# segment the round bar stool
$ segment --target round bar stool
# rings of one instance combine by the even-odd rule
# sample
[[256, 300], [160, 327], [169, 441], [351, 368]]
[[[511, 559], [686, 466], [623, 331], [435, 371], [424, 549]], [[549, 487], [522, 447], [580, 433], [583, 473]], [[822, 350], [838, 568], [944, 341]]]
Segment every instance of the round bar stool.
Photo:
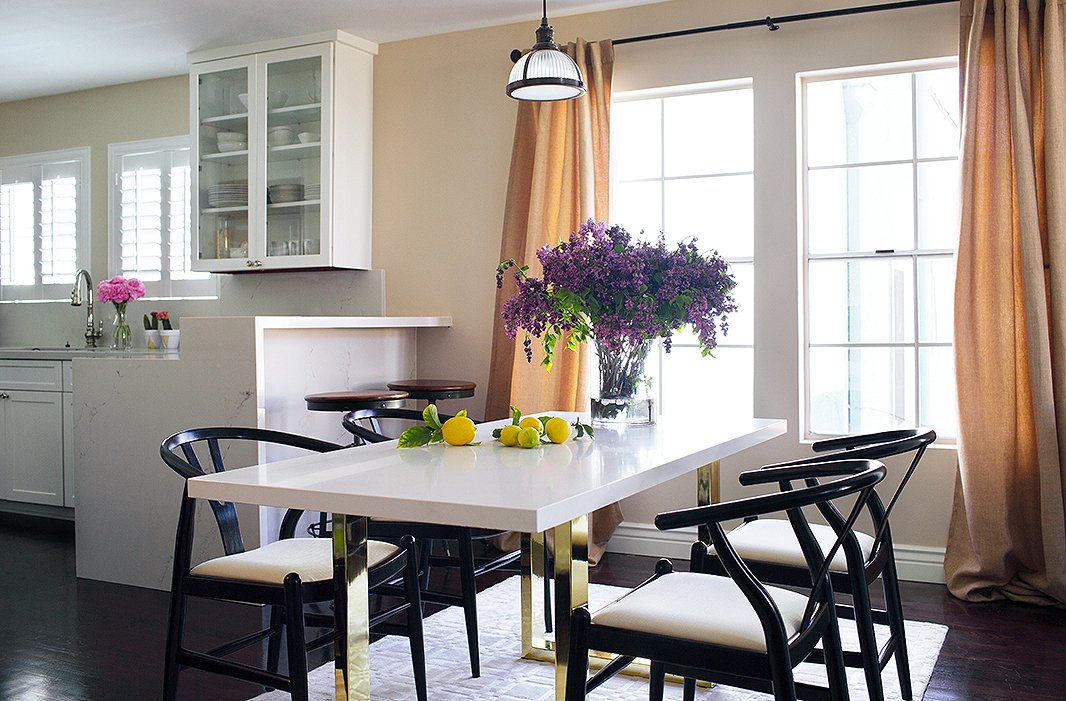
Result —
[[424, 400], [428, 403], [434, 403], [441, 400], [456, 399], [472, 397], [475, 393], [476, 383], [466, 380], [412, 379], [389, 382], [387, 385], [390, 390], [402, 391], [406, 393], [410, 399]]
[[390, 408], [401, 408], [409, 395], [406, 391], [397, 390], [365, 389], [363, 390], [348, 390], [306, 394], [304, 398], [308, 411], [345, 412], [361, 409]]

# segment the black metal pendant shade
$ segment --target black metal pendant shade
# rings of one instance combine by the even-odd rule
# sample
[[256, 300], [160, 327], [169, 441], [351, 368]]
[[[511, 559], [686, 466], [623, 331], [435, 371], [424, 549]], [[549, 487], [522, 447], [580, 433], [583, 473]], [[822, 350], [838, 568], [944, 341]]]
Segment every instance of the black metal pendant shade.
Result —
[[582, 96], [586, 91], [578, 65], [554, 43], [553, 28], [548, 24], [545, 0], [542, 22], [536, 33], [537, 41], [529, 52], [522, 54], [516, 50], [512, 54], [515, 64], [511, 71], [506, 89], [507, 95], [518, 100], [547, 101], [565, 100]]

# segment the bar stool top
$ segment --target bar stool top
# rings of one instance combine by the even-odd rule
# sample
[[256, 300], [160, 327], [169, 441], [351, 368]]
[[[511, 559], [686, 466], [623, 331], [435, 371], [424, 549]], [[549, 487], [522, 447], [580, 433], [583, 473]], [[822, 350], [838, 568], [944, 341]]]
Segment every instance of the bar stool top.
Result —
[[453, 397], [466, 397], [473, 396], [477, 383], [466, 380], [433, 379], [412, 379], [389, 382], [388, 387], [393, 390], [407, 391], [411, 398], [432, 398], [442, 395], [449, 395]]
[[313, 393], [305, 395], [304, 399], [309, 410], [325, 411], [349, 411], [362, 408], [372, 408], [387, 403], [391, 406], [398, 406], [409, 396], [407, 392], [399, 390], [369, 389]]

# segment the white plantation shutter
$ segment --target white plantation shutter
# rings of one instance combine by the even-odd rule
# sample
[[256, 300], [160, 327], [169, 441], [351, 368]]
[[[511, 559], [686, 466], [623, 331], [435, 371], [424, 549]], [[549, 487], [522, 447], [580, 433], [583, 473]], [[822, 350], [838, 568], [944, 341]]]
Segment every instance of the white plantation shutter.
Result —
[[192, 272], [190, 164], [188, 137], [179, 137], [110, 145], [112, 180], [112, 224], [110, 236], [113, 274], [139, 278], [145, 285], [149, 296], [160, 297], [185, 296], [211, 296], [217, 293], [216, 284], [210, 273]]
[[34, 202], [35, 184], [31, 182], [0, 183], [0, 285], [33, 285], [35, 281], [34, 249], [35, 233]]
[[88, 198], [84, 183], [88, 182], [89, 148], [0, 158], [0, 300], [35, 299], [65, 299], [81, 262], [88, 259]]

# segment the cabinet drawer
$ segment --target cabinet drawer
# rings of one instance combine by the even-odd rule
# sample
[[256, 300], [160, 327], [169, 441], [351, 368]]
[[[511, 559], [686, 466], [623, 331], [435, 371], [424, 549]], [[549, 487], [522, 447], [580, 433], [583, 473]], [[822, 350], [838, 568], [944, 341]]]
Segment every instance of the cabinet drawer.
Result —
[[62, 361], [56, 360], [0, 360], [0, 389], [14, 390], [63, 391]]

